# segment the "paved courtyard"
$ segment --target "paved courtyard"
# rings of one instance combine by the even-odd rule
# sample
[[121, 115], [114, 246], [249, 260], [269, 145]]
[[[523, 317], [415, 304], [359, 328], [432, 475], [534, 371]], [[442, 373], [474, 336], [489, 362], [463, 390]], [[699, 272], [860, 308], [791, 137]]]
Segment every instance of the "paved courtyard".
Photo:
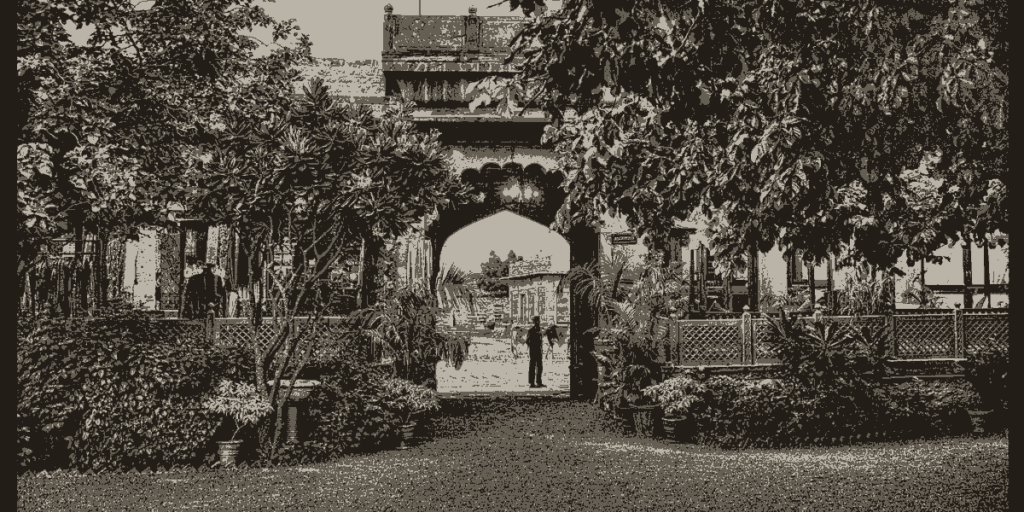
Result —
[[545, 340], [545, 354], [542, 377], [547, 388], [542, 391], [529, 388], [528, 379], [529, 360], [527, 347], [523, 344], [516, 344], [514, 355], [508, 339], [499, 339], [486, 336], [472, 336], [469, 354], [461, 368], [457, 370], [443, 362], [437, 365], [438, 392], [443, 394], [484, 393], [515, 393], [534, 394], [539, 392], [547, 394], [569, 393], [569, 363], [566, 343], [556, 343], [552, 352], [548, 353], [549, 346]]

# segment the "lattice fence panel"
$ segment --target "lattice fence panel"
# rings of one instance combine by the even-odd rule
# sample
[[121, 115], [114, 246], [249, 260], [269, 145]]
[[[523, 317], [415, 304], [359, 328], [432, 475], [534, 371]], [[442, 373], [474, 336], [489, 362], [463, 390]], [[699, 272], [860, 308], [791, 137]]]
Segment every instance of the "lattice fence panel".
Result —
[[742, 350], [740, 324], [740, 320], [684, 320], [676, 322], [674, 342], [670, 348], [669, 360], [677, 364], [733, 364], [742, 362]]
[[775, 337], [769, 319], [761, 318], [754, 318], [752, 322], [754, 353], [755, 363], [763, 364], [780, 362], [774, 348]]
[[1009, 337], [1010, 323], [1008, 314], [979, 314], [965, 313], [963, 317], [964, 325], [964, 331], [966, 342], [964, 347], [966, 354], [973, 354], [980, 351], [992, 348], [1009, 350]]
[[943, 315], [899, 315], [895, 316], [896, 330], [896, 345], [897, 357], [903, 359], [955, 357], [955, 346], [954, 319], [952, 313]]
[[179, 339], [188, 337], [195, 338], [205, 338], [207, 335], [207, 327], [205, 323], [200, 321], [177, 319], [163, 319], [159, 320], [162, 331], [169, 335]]
[[[247, 347], [253, 347], [253, 326], [247, 321], [236, 323], [220, 323], [217, 333], [217, 343], [224, 345], [235, 345]], [[276, 333], [276, 328], [272, 325], [265, 323], [259, 329], [255, 338], [256, 345], [262, 350], [268, 347]]]

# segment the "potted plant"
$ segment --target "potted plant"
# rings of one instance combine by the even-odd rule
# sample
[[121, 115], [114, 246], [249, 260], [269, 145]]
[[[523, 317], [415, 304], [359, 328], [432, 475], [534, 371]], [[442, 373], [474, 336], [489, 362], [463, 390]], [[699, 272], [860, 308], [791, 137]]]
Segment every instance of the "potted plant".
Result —
[[257, 423], [260, 419], [271, 413], [273, 409], [269, 401], [257, 392], [255, 385], [234, 382], [225, 379], [220, 382], [213, 395], [204, 402], [205, 407], [212, 412], [229, 417], [234, 421], [236, 427], [229, 441], [218, 441], [219, 448], [218, 454], [223, 465], [233, 465], [242, 441], [236, 438], [239, 432], [245, 425]]
[[671, 297], [678, 284], [672, 276], [656, 265], [631, 270], [640, 275], [631, 286], [624, 286], [622, 280], [627, 270], [627, 261], [621, 261], [604, 269], [593, 264], [574, 268], [565, 277], [572, 289], [586, 297], [590, 307], [600, 314], [601, 327], [596, 329], [598, 336], [597, 344], [609, 349], [591, 352], [599, 365], [600, 380], [596, 399], [603, 409], [615, 411], [620, 417], [633, 420], [632, 425], [641, 436], [652, 436], [659, 409], [654, 401], [643, 395], [642, 389], [657, 383], [660, 378], [659, 346], [663, 343], [660, 317], [668, 311]]
[[688, 413], [688, 408], [698, 398], [691, 394], [699, 382], [686, 377], [674, 377], [656, 385], [648, 387], [643, 390], [644, 395], [656, 401], [662, 409], [663, 414], [662, 425], [665, 438], [672, 442], [679, 442], [683, 436], [685, 428], [692, 423]]
[[434, 391], [424, 386], [417, 385], [407, 380], [398, 378], [386, 378], [383, 383], [381, 390], [383, 403], [400, 418], [401, 424], [400, 428], [401, 438], [399, 449], [407, 449], [414, 437], [417, 423], [413, 416], [429, 410], [436, 410], [440, 408], [438, 396]]

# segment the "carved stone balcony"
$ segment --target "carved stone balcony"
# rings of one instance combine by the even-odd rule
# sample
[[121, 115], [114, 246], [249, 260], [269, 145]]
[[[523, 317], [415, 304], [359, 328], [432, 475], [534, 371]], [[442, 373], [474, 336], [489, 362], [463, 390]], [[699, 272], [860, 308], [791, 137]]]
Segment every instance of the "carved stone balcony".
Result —
[[385, 9], [382, 61], [383, 71], [436, 72], [507, 73], [515, 72], [515, 64], [505, 65], [504, 60], [510, 52], [509, 43], [525, 22], [525, 18], [508, 16], [476, 16], [476, 8], [470, 8], [469, 15], [396, 15], [389, 4]]

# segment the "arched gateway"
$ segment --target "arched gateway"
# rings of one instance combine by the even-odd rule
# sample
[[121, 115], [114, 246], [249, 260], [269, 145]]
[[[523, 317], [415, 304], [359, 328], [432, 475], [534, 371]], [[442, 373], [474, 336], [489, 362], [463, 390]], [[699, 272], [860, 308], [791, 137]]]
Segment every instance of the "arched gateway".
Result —
[[[424, 263], [419, 274], [410, 267], [409, 278], [425, 278], [433, 285], [440, 270], [441, 249], [450, 236], [469, 224], [506, 210], [544, 225], [552, 225], [567, 195], [559, 186], [564, 176], [557, 170], [555, 154], [541, 145], [541, 136], [548, 121], [540, 111], [529, 110], [514, 119], [503, 118], [491, 108], [479, 108], [470, 113], [467, 85], [490, 75], [512, 75], [516, 66], [502, 64], [508, 53], [508, 42], [524, 20], [519, 17], [478, 17], [473, 7], [467, 16], [407, 16], [394, 14], [389, 4], [385, 9], [381, 66], [384, 95], [417, 102], [414, 120], [421, 130], [438, 129], [443, 143], [451, 149], [452, 170], [472, 189], [473, 202], [442, 210], [435, 216], [424, 221], [423, 239], [410, 256], [410, 260]], [[596, 373], [595, 361], [589, 356], [594, 341], [584, 333], [595, 325], [595, 315], [586, 309], [580, 297], [570, 296], [570, 394], [577, 397], [593, 396]], [[578, 227], [562, 234], [570, 244], [570, 265], [586, 264], [598, 259], [598, 235], [593, 229]]]

